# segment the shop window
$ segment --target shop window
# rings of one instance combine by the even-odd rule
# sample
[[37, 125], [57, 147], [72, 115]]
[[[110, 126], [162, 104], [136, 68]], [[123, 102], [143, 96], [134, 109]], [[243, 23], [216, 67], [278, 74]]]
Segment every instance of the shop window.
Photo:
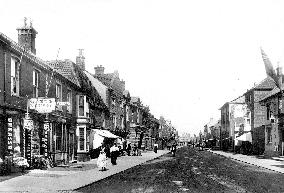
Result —
[[38, 97], [39, 81], [39, 76], [40, 72], [38, 70], [34, 69], [33, 72], [33, 97], [36, 98]]
[[19, 61], [16, 58], [12, 57], [11, 60], [11, 95], [14, 96], [19, 96], [19, 77], [20, 65]]
[[79, 137], [78, 144], [78, 151], [85, 151], [85, 141], [86, 143], [85, 135], [86, 137], [85, 133], [85, 129], [86, 131], [85, 127], [79, 127], [78, 130], [78, 139]]
[[86, 151], [89, 151], [90, 147], [90, 130], [87, 131], [86, 142]]
[[23, 147], [23, 144], [21, 144], [21, 126], [20, 119], [13, 118], [12, 121], [12, 125], [11, 125], [13, 129], [13, 135], [12, 133], [13, 137], [12, 139], [13, 155], [15, 157], [21, 157], [23, 152], [21, 152], [21, 147]]

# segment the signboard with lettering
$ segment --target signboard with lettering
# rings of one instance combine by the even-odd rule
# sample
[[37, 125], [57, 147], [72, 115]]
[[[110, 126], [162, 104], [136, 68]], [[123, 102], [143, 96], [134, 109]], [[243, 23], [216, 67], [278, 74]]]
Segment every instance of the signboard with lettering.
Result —
[[26, 146], [26, 157], [29, 164], [31, 166], [32, 163], [30, 162], [32, 161], [31, 158], [31, 134], [32, 130], [26, 130], [26, 136], [25, 140], [26, 138], [26, 144], [25, 142]]
[[31, 119], [26, 119], [25, 117], [24, 122], [24, 128], [28, 130], [32, 130], [33, 128], [33, 120]]
[[55, 103], [55, 98], [31, 98], [29, 102], [30, 106], [29, 107], [30, 109], [34, 109], [40, 113], [50, 113], [55, 110], [56, 102]]
[[43, 153], [43, 154], [46, 158], [48, 156], [47, 152], [48, 140], [48, 133], [49, 129], [50, 125], [49, 127], [49, 122], [45, 121], [44, 124], [43, 136], [42, 137], [41, 145]]
[[8, 149], [9, 155], [12, 155], [13, 153], [13, 127], [12, 118], [8, 118], [8, 131], [7, 136], [8, 134], [7, 139]]

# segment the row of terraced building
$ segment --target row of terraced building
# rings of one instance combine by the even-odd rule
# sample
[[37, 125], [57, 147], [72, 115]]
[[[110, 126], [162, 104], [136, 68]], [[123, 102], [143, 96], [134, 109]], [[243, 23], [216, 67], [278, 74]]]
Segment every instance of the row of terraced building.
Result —
[[18, 42], [13, 41], [4, 34], [0, 33], [0, 158], [4, 159], [8, 156], [21, 156], [29, 160], [36, 155], [52, 155], [56, 163], [67, 163], [75, 160], [82, 161], [90, 159], [90, 152], [93, 147], [95, 130], [103, 130], [106, 136], [116, 135], [123, 141], [125, 140], [146, 149], [152, 149], [159, 137], [159, 120], [152, 115], [149, 108], [143, 104], [139, 97], [131, 96], [130, 92], [125, 89], [125, 82], [119, 76], [119, 72], [105, 73], [103, 66], [95, 66], [95, 74], [86, 71], [83, 50], [80, 50], [75, 63], [68, 59], [45, 61], [36, 56], [35, 40], [38, 33], [33, 26], [26, 24], [18, 29]]

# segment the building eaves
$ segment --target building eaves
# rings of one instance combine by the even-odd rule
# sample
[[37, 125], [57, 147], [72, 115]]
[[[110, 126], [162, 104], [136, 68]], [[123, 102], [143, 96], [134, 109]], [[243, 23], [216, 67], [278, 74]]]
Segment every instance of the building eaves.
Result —
[[30, 60], [38, 65], [44, 69], [49, 70], [51, 70], [49, 66], [46, 63], [46, 62], [39, 58], [34, 55], [31, 51], [24, 49], [24, 47], [20, 45], [8, 37], [4, 34], [0, 32], [0, 35], [1, 39], [2, 39], [8, 43], [9, 43], [10, 47], [17, 52], [21, 54], [25, 57], [26, 57]]

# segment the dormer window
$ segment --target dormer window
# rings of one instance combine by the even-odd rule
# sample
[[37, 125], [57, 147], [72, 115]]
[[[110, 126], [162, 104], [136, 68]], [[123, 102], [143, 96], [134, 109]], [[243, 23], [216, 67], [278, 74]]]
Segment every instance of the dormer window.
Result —
[[11, 95], [14, 96], [19, 96], [19, 78], [20, 64], [18, 60], [19, 59], [17, 59], [13, 57], [11, 59]]

